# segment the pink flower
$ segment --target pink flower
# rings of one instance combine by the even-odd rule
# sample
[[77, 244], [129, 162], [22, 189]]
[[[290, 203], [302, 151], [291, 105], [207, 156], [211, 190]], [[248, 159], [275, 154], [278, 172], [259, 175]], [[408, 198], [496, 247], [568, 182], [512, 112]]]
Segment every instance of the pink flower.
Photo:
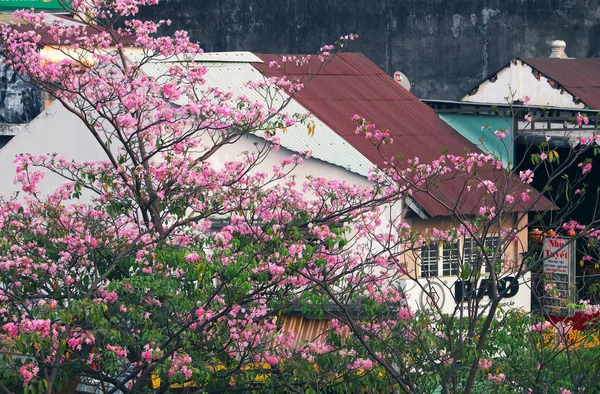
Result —
[[107, 351], [108, 350], [114, 352], [117, 357], [122, 358], [126, 357], [127, 355], [127, 350], [123, 348], [120, 346], [115, 346], [108, 344], [106, 346]]
[[494, 134], [498, 139], [502, 139], [506, 137], [508, 135], [505, 132], [497, 130], [496, 131], [495, 129]]
[[19, 373], [22, 375], [23, 379], [23, 386], [27, 386], [32, 379], [36, 376], [39, 371], [38, 367], [32, 363], [27, 363], [29, 364], [24, 365], [19, 369]]
[[505, 201], [510, 204], [514, 203], [515, 199], [515, 197], [510, 195], [506, 195], [505, 197]]
[[147, 350], [141, 353], [141, 357], [148, 363], [152, 360], [152, 352], [151, 350]]
[[355, 360], [353, 364], [347, 367], [351, 370], [363, 369], [367, 370], [372, 368], [373, 366], [373, 361], [369, 359], [359, 358]]
[[585, 164], [583, 163], [579, 163], [578, 167], [582, 168], [582, 174], [585, 174], [591, 171], [592, 167], [592, 164], [590, 163]]
[[547, 321], [545, 321], [529, 326], [528, 326], [526, 330], [529, 332], [533, 332], [535, 331], [541, 333], [545, 330], [551, 327], [551, 323]]
[[582, 125], [582, 123], [587, 125], [589, 122], [587, 115], [583, 115], [579, 112], [578, 111], [576, 118], [577, 125], [581, 127]]
[[539, 156], [541, 160], [545, 160], [547, 158], [547, 154], [543, 152], [539, 155]]
[[529, 114], [531, 113], [529, 113], [525, 115], [524, 118], [527, 122], [531, 123], [532, 121], [533, 120], [531, 115]]
[[533, 181], [534, 175], [533, 171], [529, 169], [525, 171], [520, 171], [519, 175], [521, 180], [525, 183], [529, 184], [530, 183]]
[[145, 363], [149, 363], [153, 360], [155, 360], [159, 359], [162, 355], [162, 351], [158, 348], [152, 349], [149, 345], [145, 345], [144, 347], [144, 351], [141, 353], [141, 357], [147, 362]]
[[505, 376], [502, 372], [498, 375], [494, 375], [490, 373], [488, 373], [488, 380], [490, 380], [496, 383], [500, 383], [504, 382], [506, 377]]
[[559, 389], [561, 390], [560, 394], [571, 394], [573, 393], [569, 390], [563, 388]]
[[480, 359], [478, 363], [479, 368], [482, 370], [486, 370], [492, 367], [492, 361], [490, 360], [484, 359]]
[[185, 260], [188, 262], [195, 262], [199, 260], [200, 260], [200, 256], [197, 252], [193, 252], [187, 255], [186, 254]]

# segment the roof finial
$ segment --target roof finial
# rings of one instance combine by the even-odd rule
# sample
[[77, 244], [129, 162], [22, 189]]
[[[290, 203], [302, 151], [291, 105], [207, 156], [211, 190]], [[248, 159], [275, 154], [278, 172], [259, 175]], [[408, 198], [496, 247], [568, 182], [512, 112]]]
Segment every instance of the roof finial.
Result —
[[552, 44], [551, 45], [552, 51], [549, 57], [552, 58], [556, 58], [567, 59], [568, 57], [565, 52], [566, 44], [566, 42], [562, 40], [555, 40], [550, 43]]

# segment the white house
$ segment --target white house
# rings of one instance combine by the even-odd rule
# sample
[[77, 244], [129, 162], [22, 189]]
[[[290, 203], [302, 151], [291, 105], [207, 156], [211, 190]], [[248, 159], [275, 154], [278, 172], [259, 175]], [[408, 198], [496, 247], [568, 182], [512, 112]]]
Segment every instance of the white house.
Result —
[[502, 105], [508, 101], [520, 103], [525, 97], [529, 97], [528, 105], [536, 107], [558, 108], [568, 110], [600, 109], [600, 58], [568, 58], [565, 52], [566, 43], [557, 40], [552, 43], [552, 52], [549, 58], [532, 58], [516, 57], [499, 70], [491, 74], [484, 80], [475, 86], [461, 101], [477, 103], [497, 104]]
[[[261, 166], [268, 170], [282, 158], [294, 152], [312, 151], [312, 157], [297, 169], [295, 175], [301, 179], [308, 175], [317, 175], [354, 184], [368, 184], [367, 173], [375, 166], [383, 167], [388, 157], [398, 155], [409, 158], [418, 156], [424, 162], [437, 159], [444, 152], [463, 154], [467, 150], [478, 152], [478, 148], [438, 117], [434, 111], [403, 88], [362, 54], [344, 53], [338, 55], [315, 75], [295, 69], [296, 75], [312, 79], [294, 97], [286, 108], [289, 113], [311, 113], [315, 125], [314, 136], [308, 134], [305, 126], [297, 125], [281, 135], [281, 150], [272, 153]], [[98, 145], [76, 117], [59, 104], [54, 103], [0, 150], [0, 164], [3, 170], [0, 176], [0, 191], [7, 196], [19, 188], [13, 184], [15, 154], [23, 153], [41, 154], [57, 152], [60, 156], [79, 161], [103, 159], [103, 154]], [[207, 67], [206, 85], [258, 100], [260, 96], [244, 86], [247, 81], [262, 81], [265, 75], [281, 75], [282, 70], [267, 67], [272, 60], [281, 60], [281, 55], [268, 55], [245, 52], [203, 54], [194, 60]], [[411, 198], [407, 197], [392, 208], [395, 215], [403, 215], [403, 219], [418, 229], [433, 224], [440, 226], [451, 223], [452, 219], [448, 210], [427, 195], [416, 194]], [[457, 273], [446, 268], [452, 262], [444, 251], [436, 250], [435, 259], [427, 261], [427, 272], [412, 260], [411, 270], [425, 281], [432, 275], [439, 277], [438, 283], [446, 301], [444, 310], [452, 313], [459, 302], [454, 295]], [[381, 153], [362, 136], [355, 134], [356, 123], [350, 118], [357, 113], [373, 122], [382, 130], [388, 130], [394, 142]], [[455, 202], [460, 199], [459, 212], [467, 215], [476, 212], [480, 203], [477, 193], [462, 193], [462, 185], [451, 181], [441, 191], [441, 198]], [[221, 148], [211, 159], [215, 165], [235, 158], [240, 152], [254, 149], [254, 142], [261, 142], [260, 137], [251, 135], [231, 145]], [[529, 277], [525, 276], [516, 286], [522, 290], [513, 300], [516, 307], [529, 310], [530, 306], [528, 285]], [[148, 76], [161, 77], [175, 63], [155, 62], [142, 68]], [[423, 307], [422, 290], [408, 282], [404, 283], [411, 294], [410, 302], [415, 307]], [[49, 193], [61, 182], [57, 176], [49, 176], [40, 184], [41, 192]], [[516, 260], [527, 244], [526, 240], [509, 252]], [[457, 253], [464, 257], [467, 240], [462, 240], [456, 245]]]

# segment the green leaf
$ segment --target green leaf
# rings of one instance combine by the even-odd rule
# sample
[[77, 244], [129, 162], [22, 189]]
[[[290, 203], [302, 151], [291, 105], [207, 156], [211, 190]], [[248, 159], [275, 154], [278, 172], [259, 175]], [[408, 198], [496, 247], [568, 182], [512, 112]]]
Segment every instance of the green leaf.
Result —
[[471, 273], [471, 268], [469, 264], [467, 263], [465, 263], [463, 268], [461, 272], [461, 279], [466, 280], [470, 277]]

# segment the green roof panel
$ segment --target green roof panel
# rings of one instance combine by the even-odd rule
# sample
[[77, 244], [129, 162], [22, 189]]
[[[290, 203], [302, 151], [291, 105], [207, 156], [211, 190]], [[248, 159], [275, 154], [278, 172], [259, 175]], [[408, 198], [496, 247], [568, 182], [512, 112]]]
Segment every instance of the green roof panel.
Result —
[[[501, 159], [505, 167], [514, 166], [514, 149], [512, 123], [512, 118], [500, 116], [471, 115], [467, 114], [439, 114], [440, 118], [471, 142], [478, 146], [482, 151], [492, 154]], [[511, 132], [504, 139], [500, 139], [493, 133], [497, 130], [504, 133], [507, 129]]]

